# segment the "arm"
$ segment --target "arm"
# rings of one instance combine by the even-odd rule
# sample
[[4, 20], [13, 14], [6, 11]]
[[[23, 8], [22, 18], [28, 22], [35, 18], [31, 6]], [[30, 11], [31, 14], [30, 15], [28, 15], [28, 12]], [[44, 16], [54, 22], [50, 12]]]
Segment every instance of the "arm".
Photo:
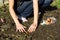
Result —
[[34, 14], [34, 19], [33, 24], [29, 27], [28, 32], [30, 32], [30, 33], [35, 31], [37, 27], [38, 23], [38, 0], [33, 0], [33, 4]]
[[17, 17], [15, 12], [14, 11], [13, 6], [14, 8], [14, 0], [9, 0], [9, 11], [15, 23], [16, 23], [20, 22], [18, 21], [18, 17]]
[[23, 25], [19, 23], [21, 22], [18, 21], [18, 18], [13, 8], [14, 6], [14, 0], [9, 0], [9, 11], [16, 25], [16, 31], [24, 32], [25, 30]]
[[38, 0], [33, 0], [33, 4], [34, 12], [34, 23], [36, 23], [37, 25], [38, 21]]

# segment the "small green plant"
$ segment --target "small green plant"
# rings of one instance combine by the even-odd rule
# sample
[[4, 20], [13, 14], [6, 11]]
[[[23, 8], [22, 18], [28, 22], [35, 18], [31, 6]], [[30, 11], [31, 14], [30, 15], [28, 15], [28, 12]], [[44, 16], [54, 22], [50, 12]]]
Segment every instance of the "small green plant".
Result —
[[52, 6], [56, 6], [59, 10], [60, 8], [60, 0], [54, 0], [52, 4], [50, 5]]

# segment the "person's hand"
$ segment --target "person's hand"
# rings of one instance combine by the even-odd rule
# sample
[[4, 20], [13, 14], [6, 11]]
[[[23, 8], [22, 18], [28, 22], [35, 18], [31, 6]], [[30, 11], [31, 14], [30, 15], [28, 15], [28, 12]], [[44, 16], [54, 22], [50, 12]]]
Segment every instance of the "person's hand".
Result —
[[26, 27], [19, 23], [17, 24], [16, 25], [16, 33], [17, 31], [22, 32], [26, 32], [25, 29]]
[[35, 31], [37, 27], [37, 24], [34, 23], [29, 27], [28, 32], [31, 33]]

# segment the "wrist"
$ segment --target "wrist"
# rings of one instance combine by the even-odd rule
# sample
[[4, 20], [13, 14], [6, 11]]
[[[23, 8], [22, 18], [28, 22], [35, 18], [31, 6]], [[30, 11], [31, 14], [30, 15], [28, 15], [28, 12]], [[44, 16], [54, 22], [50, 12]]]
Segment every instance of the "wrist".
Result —
[[35, 21], [32, 23], [37, 24], [38, 24], [38, 21]]
[[39, 17], [35, 18], [34, 19], [33, 23], [38, 24], [38, 18]]
[[37, 22], [33, 22], [33, 24], [38, 25], [38, 23]]
[[15, 20], [15, 24], [18, 25], [16, 24], [20, 24], [19, 20]]

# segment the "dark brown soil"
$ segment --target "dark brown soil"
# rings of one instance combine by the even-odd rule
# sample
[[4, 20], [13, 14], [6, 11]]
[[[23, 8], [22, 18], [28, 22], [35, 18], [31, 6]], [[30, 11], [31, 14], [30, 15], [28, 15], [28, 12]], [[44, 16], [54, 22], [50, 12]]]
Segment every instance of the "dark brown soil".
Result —
[[[14, 21], [12, 19], [8, 11], [7, 7], [6, 7], [6, 10], [4, 11], [4, 8], [2, 7], [2, 8], [0, 8], [0, 18], [4, 18], [6, 21], [5, 23], [0, 23], [0, 40], [60, 40], [60, 10], [57, 9], [54, 9], [54, 10], [48, 10], [48, 11], [45, 11], [44, 15], [42, 16], [42, 19], [46, 19], [47, 17], [50, 17], [52, 16], [55, 17], [57, 20], [56, 23], [50, 25], [43, 25], [42, 27], [39, 23], [39, 25], [36, 31], [33, 33], [29, 35], [25, 34], [25, 33], [20, 33], [20, 32], [17, 32], [15, 31], [16, 28], [15, 27]], [[22, 23], [23, 25], [27, 26], [27, 27], [30, 26], [30, 24], [32, 23], [33, 17], [32, 18], [28, 18], [29, 21], [28, 23]], [[38, 20], [41, 21], [41, 20]], [[41, 16], [41, 15], [40, 15]], [[40, 19], [40, 18], [39, 18]]]

